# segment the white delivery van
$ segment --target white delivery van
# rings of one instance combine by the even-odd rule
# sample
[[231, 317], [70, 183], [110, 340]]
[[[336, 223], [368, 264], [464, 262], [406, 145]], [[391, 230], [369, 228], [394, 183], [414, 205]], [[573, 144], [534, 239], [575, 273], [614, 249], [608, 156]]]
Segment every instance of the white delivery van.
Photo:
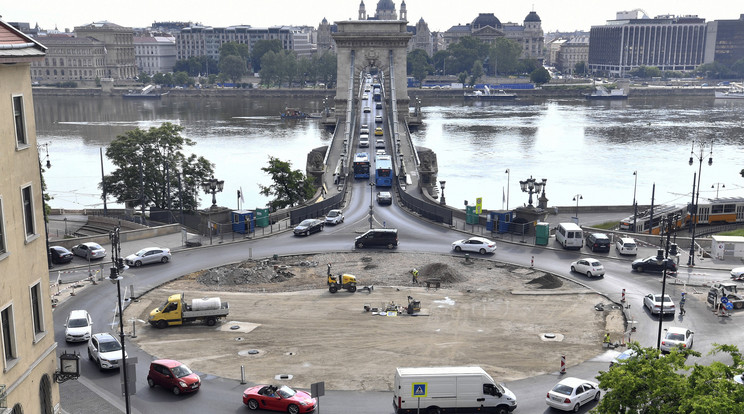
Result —
[[502, 414], [514, 411], [517, 407], [516, 396], [502, 384], [496, 384], [490, 375], [479, 367], [422, 367], [420, 368], [397, 368], [395, 373], [393, 406], [396, 414], [423, 412], [490, 412]]
[[583, 247], [584, 238], [582, 229], [576, 223], [560, 223], [556, 230], [555, 237], [556, 241], [562, 245], [564, 249], [574, 248], [579, 249]]

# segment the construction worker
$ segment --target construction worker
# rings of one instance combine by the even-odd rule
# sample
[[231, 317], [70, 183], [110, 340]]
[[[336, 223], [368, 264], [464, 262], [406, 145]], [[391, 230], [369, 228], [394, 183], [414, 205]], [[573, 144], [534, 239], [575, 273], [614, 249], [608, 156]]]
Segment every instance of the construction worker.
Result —
[[680, 308], [680, 315], [684, 315], [686, 312], [685, 310], [686, 294], [687, 293], [683, 292], [681, 294], [680, 304], [679, 302]]
[[412, 277], [412, 284], [418, 284], [418, 279], [419, 271], [415, 268], [414, 267], [411, 271]]
[[611, 343], [610, 334], [608, 333], [606, 333], [603, 340], [603, 344], [605, 344], [609, 345]]

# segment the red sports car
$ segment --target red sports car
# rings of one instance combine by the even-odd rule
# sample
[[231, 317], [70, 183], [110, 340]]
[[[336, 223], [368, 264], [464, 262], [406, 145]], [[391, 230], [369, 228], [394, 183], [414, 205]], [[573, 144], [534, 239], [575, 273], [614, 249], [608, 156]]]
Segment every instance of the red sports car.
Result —
[[258, 385], [246, 389], [243, 394], [243, 402], [249, 409], [254, 410], [261, 409], [287, 412], [291, 414], [309, 413], [315, 410], [317, 402], [309, 393], [302, 391], [297, 391], [285, 385], [280, 386], [272, 385]]

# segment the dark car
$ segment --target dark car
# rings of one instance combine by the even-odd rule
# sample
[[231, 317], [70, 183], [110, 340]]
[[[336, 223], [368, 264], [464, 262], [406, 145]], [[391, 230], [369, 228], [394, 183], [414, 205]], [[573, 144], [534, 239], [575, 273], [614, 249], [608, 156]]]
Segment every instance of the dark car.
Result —
[[592, 252], [609, 252], [610, 248], [610, 239], [606, 234], [602, 233], [590, 233], [586, 238], [586, 246], [589, 247]]
[[325, 224], [322, 220], [316, 219], [308, 219], [304, 220], [294, 228], [294, 234], [307, 236], [310, 234], [324, 230], [323, 229]]
[[677, 266], [675, 262], [671, 259], [667, 259], [659, 260], [656, 256], [652, 256], [644, 259], [639, 259], [632, 262], [632, 270], [639, 272], [662, 272], [665, 266], [668, 271], [673, 272], [677, 272]]
[[392, 194], [389, 192], [378, 192], [377, 195], [376, 199], [378, 204], [381, 205], [391, 205], [392, 203]]
[[382, 229], [372, 229], [361, 235], [355, 239], [355, 247], [359, 248], [370, 247], [386, 247], [391, 249], [398, 245], [398, 229], [390, 229], [384, 228]]
[[148, 385], [152, 388], [158, 385], [166, 389], [171, 391], [176, 395], [198, 391], [201, 385], [200, 378], [197, 374], [192, 372], [186, 365], [174, 360], [164, 359], [156, 360], [151, 363], [149, 372], [147, 376]]
[[56, 264], [64, 264], [68, 263], [72, 261], [74, 256], [72, 252], [61, 246], [50, 246], [49, 249], [51, 256], [52, 262]]

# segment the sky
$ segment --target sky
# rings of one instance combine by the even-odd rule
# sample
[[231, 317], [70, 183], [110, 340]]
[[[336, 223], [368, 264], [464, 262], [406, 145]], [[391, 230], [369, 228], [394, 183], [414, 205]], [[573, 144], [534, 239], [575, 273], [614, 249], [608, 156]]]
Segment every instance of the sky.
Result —
[[[283, 25], [298, 25], [317, 26], [325, 18], [330, 22], [357, 18], [360, 0], [222, 0], [214, 3], [189, 0], [178, 2], [131, 0], [112, 8], [100, 0], [77, 0], [73, 2], [61, 2], [57, 0], [10, 1], [0, 6], [0, 18], [7, 22], [25, 22], [43, 29], [57, 29], [61, 31], [94, 22], [104, 20], [126, 27], [149, 27], [154, 21], [186, 21], [214, 27], [245, 25], [260, 27]], [[433, 31], [444, 31], [454, 25], [470, 23], [479, 13], [493, 13], [502, 23], [509, 22], [522, 23], [529, 12], [534, 10], [540, 16], [544, 32], [561, 31], [589, 30], [592, 25], [601, 25], [614, 18], [617, 11], [642, 9], [652, 18], [659, 15], [696, 15], [708, 21], [738, 19], [744, 8], [737, 10], [731, 6], [737, 2], [718, 0], [707, 2], [696, 0], [629, 2], [616, 2], [597, 0], [574, 0], [566, 1], [544, 0], [501, 2], [490, 0], [407, 0], [408, 21], [415, 23], [422, 17]], [[367, 15], [374, 15], [378, 0], [365, 0]], [[393, 0], [399, 12], [401, 1]]]

